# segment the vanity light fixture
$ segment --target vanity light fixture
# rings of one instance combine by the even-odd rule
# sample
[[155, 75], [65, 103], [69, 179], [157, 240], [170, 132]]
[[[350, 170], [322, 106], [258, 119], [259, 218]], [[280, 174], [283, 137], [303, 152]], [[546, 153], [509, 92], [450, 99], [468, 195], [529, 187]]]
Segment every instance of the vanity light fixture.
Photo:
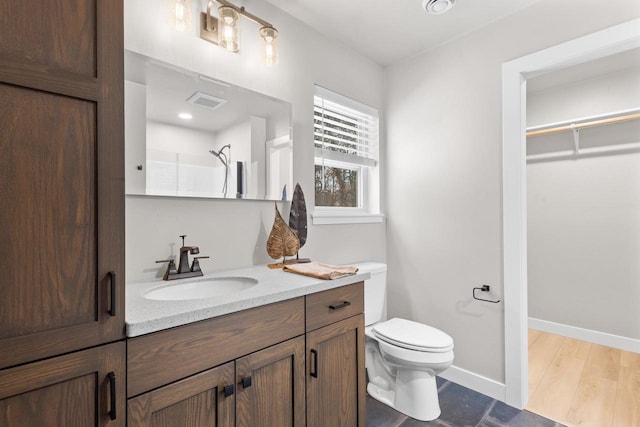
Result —
[[[238, 52], [240, 49], [240, 32], [239, 25], [240, 17], [242, 16], [260, 25], [259, 34], [262, 46], [262, 56], [264, 64], [268, 66], [278, 65], [279, 56], [277, 38], [279, 33], [272, 24], [250, 13], [243, 7], [239, 7], [232, 4], [225, 0], [209, 0], [207, 4], [207, 11], [200, 14], [200, 36], [201, 38], [233, 52]], [[212, 16], [213, 2], [220, 4], [218, 8], [218, 18]]]
[[277, 65], [279, 61], [278, 58], [278, 32], [275, 28], [271, 27], [262, 27], [259, 32], [261, 38], [263, 62], [265, 65], [270, 66]]
[[167, 0], [168, 8], [168, 15], [171, 27], [178, 31], [185, 32], [191, 31], [192, 25], [191, 2], [190, 0]]
[[431, 14], [442, 14], [450, 10], [454, 5], [456, 0], [423, 0], [422, 4], [424, 9]]
[[234, 8], [227, 6], [220, 6], [218, 9], [218, 45], [232, 52], [238, 52], [240, 47], [240, 34], [239, 21], [240, 15]]

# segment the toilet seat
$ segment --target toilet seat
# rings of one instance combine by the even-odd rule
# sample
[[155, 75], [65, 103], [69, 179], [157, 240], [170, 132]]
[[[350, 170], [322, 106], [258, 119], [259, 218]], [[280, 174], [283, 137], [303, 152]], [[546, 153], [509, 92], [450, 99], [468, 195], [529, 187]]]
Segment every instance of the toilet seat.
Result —
[[379, 324], [375, 324], [372, 329], [373, 334], [380, 340], [402, 348], [416, 351], [436, 353], [444, 353], [453, 350], [453, 339], [445, 333], [435, 328], [420, 323], [398, 318], [394, 318]]

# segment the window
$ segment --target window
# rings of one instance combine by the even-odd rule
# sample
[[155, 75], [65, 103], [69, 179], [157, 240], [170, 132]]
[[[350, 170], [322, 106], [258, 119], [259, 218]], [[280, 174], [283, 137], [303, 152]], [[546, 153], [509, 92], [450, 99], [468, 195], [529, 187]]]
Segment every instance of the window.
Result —
[[378, 144], [378, 111], [372, 108], [316, 85], [314, 100], [314, 141], [315, 175], [315, 208], [314, 223], [318, 223], [316, 217], [372, 214], [378, 212], [378, 158], [377, 154]]

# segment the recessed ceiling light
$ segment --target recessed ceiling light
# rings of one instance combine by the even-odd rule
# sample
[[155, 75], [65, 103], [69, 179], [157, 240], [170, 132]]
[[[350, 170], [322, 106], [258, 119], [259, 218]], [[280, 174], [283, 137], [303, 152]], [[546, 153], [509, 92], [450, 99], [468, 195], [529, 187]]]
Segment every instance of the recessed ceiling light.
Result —
[[178, 117], [184, 120], [188, 120], [192, 119], [192, 115], [189, 113], [182, 112], [184, 113], [178, 113]]
[[454, 5], [456, 0], [423, 0], [422, 4], [424, 9], [431, 14], [441, 14], [446, 12], [450, 10]]

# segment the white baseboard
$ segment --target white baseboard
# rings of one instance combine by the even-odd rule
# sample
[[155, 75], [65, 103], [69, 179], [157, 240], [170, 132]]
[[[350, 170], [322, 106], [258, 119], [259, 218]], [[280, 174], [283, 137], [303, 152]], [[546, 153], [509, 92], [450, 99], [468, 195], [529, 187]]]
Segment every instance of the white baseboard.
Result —
[[529, 328], [572, 338], [606, 346], [632, 352], [640, 353], [640, 340], [611, 334], [548, 321], [532, 318], [528, 318], [528, 324]]
[[505, 385], [496, 381], [452, 365], [438, 376], [488, 396], [497, 400], [504, 402], [506, 398], [506, 390]]

